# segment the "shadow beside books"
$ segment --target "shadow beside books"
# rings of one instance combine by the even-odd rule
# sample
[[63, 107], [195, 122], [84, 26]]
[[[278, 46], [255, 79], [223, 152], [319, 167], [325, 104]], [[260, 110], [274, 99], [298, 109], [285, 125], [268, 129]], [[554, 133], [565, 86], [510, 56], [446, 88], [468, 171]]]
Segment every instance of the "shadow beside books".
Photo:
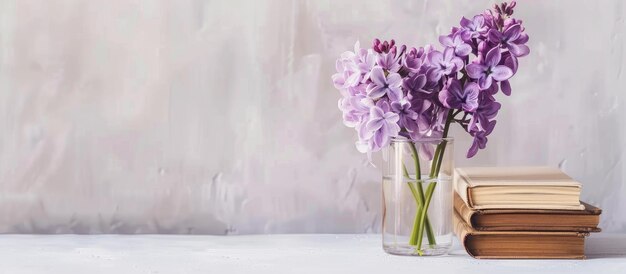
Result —
[[585, 246], [585, 251], [587, 259], [602, 258], [626, 258], [626, 234], [596, 233], [587, 238]]

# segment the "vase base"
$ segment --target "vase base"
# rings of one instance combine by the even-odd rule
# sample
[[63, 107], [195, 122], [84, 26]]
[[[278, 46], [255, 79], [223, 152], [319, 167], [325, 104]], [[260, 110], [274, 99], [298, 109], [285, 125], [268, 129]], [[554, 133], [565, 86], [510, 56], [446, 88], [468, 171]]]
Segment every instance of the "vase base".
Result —
[[443, 245], [439, 244], [434, 246], [426, 246], [419, 252], [415, 246], [407, 245], [383, 245], [383, 249], [388, 253], [393, 255], [412, 256], [438, 256], [445, 255], [450, 251], [451, 244]]

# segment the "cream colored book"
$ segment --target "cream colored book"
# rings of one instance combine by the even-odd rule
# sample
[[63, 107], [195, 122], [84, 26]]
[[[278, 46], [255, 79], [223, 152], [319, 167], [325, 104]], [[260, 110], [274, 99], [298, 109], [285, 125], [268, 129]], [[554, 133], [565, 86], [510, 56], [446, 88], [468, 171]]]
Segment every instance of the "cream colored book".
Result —
[[470, 167], [468, 168], [457, 168], [454, 175], [455, 190], [468, 206], [473, 209], [548, 209], [571, 210], [584, 210], [584, 206], [580, 202], [581, 184], [568, 176], [558, 169], [550, 167]]

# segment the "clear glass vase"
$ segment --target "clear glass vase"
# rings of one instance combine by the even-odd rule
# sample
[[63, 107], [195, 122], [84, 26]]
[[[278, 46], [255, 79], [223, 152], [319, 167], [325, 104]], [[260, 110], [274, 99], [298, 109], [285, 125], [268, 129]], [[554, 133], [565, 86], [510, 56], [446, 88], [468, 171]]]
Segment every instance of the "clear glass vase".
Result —
[[383, 248], [389, 254], [422, 256], [447, 254], [452, 244], [453, 230], [452, 220], [453, 208], [453, 186], [452, 179], [454, 167], [453, 157], [454, 143], [452, 138], [435, 138], [418, 141], [414, 141], [403, 139], [393, 139], [383, 158]]

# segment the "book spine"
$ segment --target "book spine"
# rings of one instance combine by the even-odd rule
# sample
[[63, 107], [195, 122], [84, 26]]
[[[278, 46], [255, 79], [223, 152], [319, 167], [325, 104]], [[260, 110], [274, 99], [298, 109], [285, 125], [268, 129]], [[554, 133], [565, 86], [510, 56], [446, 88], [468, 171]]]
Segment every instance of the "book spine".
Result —
[[463, 171], [456, 169], [455, 172], [453, 181], [455, 190], [457, 193], [468, 206], [468, 207], [472, 208], [473, 206], [471, 202], [471, 200], [469, 188], [470, 188], [466, 178], [462, 175]]

